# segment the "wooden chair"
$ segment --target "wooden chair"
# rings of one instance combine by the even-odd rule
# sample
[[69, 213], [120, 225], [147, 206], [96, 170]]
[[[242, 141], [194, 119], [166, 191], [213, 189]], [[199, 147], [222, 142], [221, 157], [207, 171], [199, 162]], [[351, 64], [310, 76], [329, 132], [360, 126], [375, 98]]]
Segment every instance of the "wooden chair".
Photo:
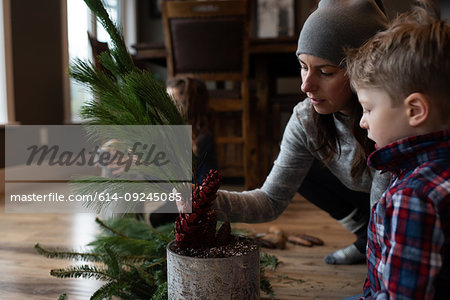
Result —
[[[92, 52], [92, 55], [94, 59], [94, 63], [97, 68], [101, 70], [106, 72], [108, 74], [113, 75], [101, 65], [99, 60], [99, 56], [101, 53], [106, 51], [109, 52], [109, 48], [108, 43], [99, 41], [96, 37], [92, 36], [90, 32], [88, 31], [87, 33]], [[146, 69], [147, 67], [147, 63], [142, 59], [136, 57], [132, 57], [133, 61], [133, 62], [138, 68], [142, 69]]]
[[90, 32], [87, 32], [92, 51], [92, 53], [94, 60], [95, 66], [101, 70], [104, 70], [103, 66], [100, 64], [98, 56], [103, 52], [105, 51], [109, 52], [109, 48], [107, 43], [98, 41], [94, 36], [92, 36]]
[[[210, 100], [210, 106], [215, 113], [217, 126], [214, 131], [217, 149], [219, 168], [224, 177], [233, 177], [244, 176], [247, 187], [252, 187], [252, 171], [256, 163], [255, 153], [256, 145], [254, 141], [256, 134], [250, 132], [250, 101], [248, 75], [249, 67], [250, 4], [248, 0], [212, 0], [202, 1], [182, 0], [178, 1], [162, 0], [162, 9], [167, 57], [168, 77], [183, 76], [189, 76], [201, 79], [206, 82], [209, 88]], [[231, 83], [231, 89], [220, 89], [216, 87], [224, 87], [220, 82]], [[239, 128], [232, 128], [231, 123], [233, 118], [239, 121]], [[219, 82], [212, 89], [210, 82]], [[239, 150], [233, 154], [232, 148]]]

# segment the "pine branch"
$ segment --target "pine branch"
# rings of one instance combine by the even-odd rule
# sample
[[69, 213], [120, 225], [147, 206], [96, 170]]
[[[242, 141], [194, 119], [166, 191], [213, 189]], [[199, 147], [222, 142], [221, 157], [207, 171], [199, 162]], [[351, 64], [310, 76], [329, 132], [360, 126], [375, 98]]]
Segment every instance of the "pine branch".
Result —
[[[263, 277], [261, 277], [260, 280], [260, 289], [269, 296], [271, 300], [274, 299], [274, 292], [270, 282], [267, 278]], [[264, 273], [264, 270], [262, 270], [261, 273]]]
[[102, 221], [98, 218], [95, 219], [95, 220], [102, 228], [106, 229], [112, 233], [113, 234], [120, 237], [126, 239], [130, 239], [125, 235], [124, 235], [119, 232], [108, 226]]
[[[99, 56], [100, 64], [111, 73], [106, 73], [95, 67], [92, 63], [79, 60], [75, 60], [69, 71], [70, 76], [93, 92], [95, 99], [86, 103], [82, 108], [81, 114], [87, 124], [110, 125], [183, 125], [187, 122], [182, 116], [171, 98], [167, 95], [164, 84], [159, 81], [149, 72], [138, 70], [135, 66], [125, 44], [121, 30], [109, 17], [102, 0], [84, 0], [88, 6], [111, 37], [112, 45], [110, 51]], [[50, 275], [61, 278], [91, 278], [108, 281], [90, 299], [102, 299], [117, 296], [126, 299], [161, 299], [167, 299], [167, 281], [165, 251], [168, 242], [173, 238], [172, 234], [156, 232], [135, 224], [115, 223], [107, 224], [98, 220], [98, 224], [106, 231], [106, 235], [100, 236], [90, 244], [96, 247], [91, 253], [82, 253], [66, 251], [47, 251], [37, 245], [42, 254], [50, 258], [64, 257], [82, 260], [98, 259], [109, 268], [86, 265], [53, 270]], [[86, 181], [91, 184], [86, 189], [92, 192], [105, 190], [110, 191], [121, 188], [120, 182], [103, 178], [100, 183], [89, 177]], [[216, 219], [213, 214], [207, 214], [207, 221], [215, 226], [206, 228], [215, 230]], [[204, 197], [199, 193], [196, 197], [200, 205]], [[174, 149], [175, 154], [179, 157], [180, 152], [186, 149]], [[184, 224], [180, 224], [180, 228], [191, 230]], [[95, 129], [90, 132], [91, 137], [96, 134]], [[166, 131], [166, 139], [171, 138]], [[267, 288], [267, 282], [261, 281]], [[174, 140], [168, 140], [174, 145]], [[187, 221], [192, 219], [185, 216]], [[135, 262], [141, 264], [136, 267]]]
[[[162, 232], [163, 228], [154, 229], [154, 228], [142, 221], [137, 220], [133, 217], [128, 218], [119, 218], [115, 219], [113, 218], [105, 222], [101, 221], [100, 219], [96, 218], [96, 222], [101, 226], [101, 228], [115, 235], [121, 236], [125, 236], [127, 238], [131, 238], [150, 241], [154, 241], [155, 238], [159, 239], [163, 241], [168, 242], [172, 240], [173, 236], [170, 231]], [[170, 230], [174, 229], [170, 226]]]
[[72, 251], [66, 251], [54, 249], [46, 249], [42, 248], [38, 243], [34, 247], [37, 251], [40, 254], [48, 258], [62, 259], [71, 260], [76, 260], [90, 262], [100, 262], [102, 261], [102, 257], [100, 255], [92, 253], [84, 253]]
[[[133, 265], [129, 265], [131, 272], [127, 273], [128, 276], [133, 276], [129, 279], [135, 282], [141, 281], [143, 283], [134, 285], [132, 289], [138, 293], [144, 293], [146, 292], [152, 294], [156, 293], [158, 286], [167, 283], [166, 268], [166, 259], [158, 259], [160, 260], [151, 264], [144, 264], [139, 266]], [[141, 291], [144, 289], [146, 291]], [[158, 268], [154, 267], [158, 266]], [[163, 276], [160, 275], [163, 274]]]
[[122, 34], [116, 25], [112, 21], [109, 17], [104, 5], [103, 1], [99, 0], [84, 0], [87, 5], [90, 9], [97, 17], [99, 21], [110, 36], [113, 43], [115, 47], [111, 50], [111, 54], [114, 58], [118, 66], [122, 73], [129, 72], [134, 69], [134, 65], [125, 45], [124, 39]]
[[[172, 233], [160, 233], [154, 235], [149, 226], [143, 222], [129, 218], [108, 220], [101, 223], [106, 225], [108, 229], [107, 233], [112, 235], [99, 237], [91, 244], [97, 246], [91, 253], [49, 250], [43, 248], [38, 244], [34, 247], [43, 255], [50, 258], [66, 258], [99, 262], [103, 262], [108, 268], [93, 267], [88, 265], [82, 266], [74, 266], [64, 269], [52, 270], [50, 275], [61, 278], [91, 278], [109, 281], [103, 290], [95, 292], [100, 298], [91, 299], [102, 299], [101, 295], [106, 298], [110, 295], [118, 296], [124, 299], [167, 299], [167, 280], [165, 251], [168, 241], [173, 239]], [[261, 253], [260, 266], [260, 289], [273, 299], [273, 289], [265, 274], [266, 269], [274, 270], [278, 267], [279, 261], [275, 256]], [[117, 236], [112, 232], [121, 233]], [[170, 230], [168, 225], [165, 231]], [[137, 253], [141, 255], [131, 255]]]
[[68, 300], [68, 297], [66, 293], [64, 293], [60, 295], [57, 300]]
[[159, 285], [157, 289], [153, 295], [152, 300], [164, 300], [168, 299], [168, 289], [167, 282], [163, 283], [164, 284]]
[[277, 257], [266, 253], [261, 253], [260, 258], [260, 262], [261, 266], [269, 268], [269, 270], [273, 270], [273, 271], [277, 269], [279, 265], [279, 261]]
[[[100, 70], [94, 64], [77, 59], [71, 64], [69, 75], [77, 81], [87, 87], [94, 94], [95, 99], [84, 104], [81, 109], [81, 116], [85, 119], [84, 123], [90, 125], [185, 125], [186, 121], [180, 113], [175, 104], [167, 93], [164, 84], [155, 78], [150, 72], [139, 70], [134, 64], [125, 44], [121, 29], [109, 17], [102, 0], [84, 0], [94, 14], [110, 36], [112, 43], [111, 51], [102, 53], [99, 57], [99, 61], [104, 68]], [[85, 194], [92, 194], [96, 192], [122, 190], [121, 182], [113, 181], [106, 181], [99, 184], [91, 177], [92, 182], [86, 184], [79, 192]], [[177, 170], [165, 169], [158, 170], [141, 168], [133, 171], [152, 175], [158, 178], [175, 178], [174, 174], [182, 169], [191, 170], [191, 165], [185, 166], [178, 166]], [[93, 208], [98, 212], [118, 203], [97, 201], [84, 203], [89, 208]], [[174, 157], [181, 157], [186, 147], [173, 147]], [[168, 139], [166, 131], [162, 140], [169, 141], [170, 145], [177, 145], [175, 138]], [[127, 212], [135, 211], [136, 202], [126, 204]], [[150, 140], [146, 135], [138, 137], [140, 139]], [[111, 71], [107, 74], [104, 69]], [[95, 134], [92, 130], [89, 134]], [[175, 188], [179, 187], [174, 183]]]
[[105, 263], [108, 267], [108, 273], [115, 277], [119, 281], [120, 281], [123, 271], [121, 267], [121, 262], [120, 258], [117, 254], [111, 247], [106, 244], [103, 245], [103, 246], [107, 255], [107, 258], [105, 259]]
[[156, 255], [121, 255], [120, 258], [123, 263], [131, 264], [135, 264], [139, 263], [139, 264], [147, 262], [150, 260], [155, 259], [160, 257]]
[[103, 68], [110, 72], [110, 76], [111, 75], [115, 78], [121, 78], [123, 71], [119, 68], [110, 51], [104, 51], [98, 55], [98, 60], [100, 64], [101, 64]]
[[133, 265], [127, 265], [132, 271], [136, 272], [141, 279], [149, 286], [154, 286], [155, 284], [155, 282], [153, 276], [144, 269], [145, 268], [135, 266]]
[[271, 270], [275, 270], [278, 268], [279, 262], [277, 258], [275, 256], [264, 253], [261, 253], [260, 258], [260, 289], [268, 295], [270, 296], [270, 299], [274, 299], [274, 292], [270, 282], [265, 275], [265, 271], [267, 267]]
[[[90, 299], [92, 300], [96, 300], [111, 299], [111, 297], [119, 294], [120, 290], [124, 289], [123, 288], [123, 285], [121, 283], [114, 281], [105, 284], [101, 287], [92, 295]], [[133, 298], [129, 298], [127, 299], [131, 299]]]
[[123, 255], [128, 255], [143, 256], [147, 254], [156, 255], [160, 255], [161, 253], [158, 241], [150, 241], [135, 239], [124, 239], [120, 237], [116, 236], [111, 236], [109, 237], [99, 237], [96, 241], [89, 243], [90, 246], [101, 247], [106, 243], [114, 248], [114, 250], [119, 252]]
[[106, 269], [88, 265], [82, 265], [80, 266], [71, 266], [64, 269], [53, 269], [50, 271], [50, 275], [59, 278], [84, 278], [88, 279], [93, 278], [99, 280], [110, 281], [116, 279], [108, 273], [108, 270]]

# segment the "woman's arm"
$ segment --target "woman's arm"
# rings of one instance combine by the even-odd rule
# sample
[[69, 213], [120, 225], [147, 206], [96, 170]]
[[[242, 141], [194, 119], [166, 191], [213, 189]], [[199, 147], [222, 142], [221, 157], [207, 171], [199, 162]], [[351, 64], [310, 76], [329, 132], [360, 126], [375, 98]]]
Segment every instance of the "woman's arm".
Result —
[[280, 152], [262, 188], [244, 192], [233, 192], [218, 190], [218, 196], [215, 202], [215, 206], [219, 220], [227, 220], [231, 222], [244, 222], [251, 223], [266, 222], [277, 218], [286, 208], [300, 186], [309, 170], [313, 161], [313, 157], [308, 147], [308, 134], [306, 133], [305, 126], [301, 121], [302, 117], [307, 117], [304, 107], [301, 102], [296, 107], [286, 127], [280, 147]]
[[369, 207], [373, 207], [381, 198], [384, 192], [385, 192], [389, 185], [391, 177], [391, 173], [389, 172], [380, 173], [380, 171], [375, 171], [373, 177], [373, 178], [370, 195], [370, 202], [371, 206]]

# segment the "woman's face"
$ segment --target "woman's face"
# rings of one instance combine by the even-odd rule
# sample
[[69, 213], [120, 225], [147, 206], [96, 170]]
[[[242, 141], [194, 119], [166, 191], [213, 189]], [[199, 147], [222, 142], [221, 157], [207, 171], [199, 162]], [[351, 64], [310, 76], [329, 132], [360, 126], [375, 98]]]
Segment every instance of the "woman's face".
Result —
[[299, 60], [301, 67], [301, 75], [302, 81], [301, 90], [307, 95], [318, 114], [328, 114], [338, 112], [348, 115], [351, 108], [351, 104], [352, 92], [350, 86], [349, 80], [345, 73], [345, 70], [324, 59], [307, 54], [299, 54]]

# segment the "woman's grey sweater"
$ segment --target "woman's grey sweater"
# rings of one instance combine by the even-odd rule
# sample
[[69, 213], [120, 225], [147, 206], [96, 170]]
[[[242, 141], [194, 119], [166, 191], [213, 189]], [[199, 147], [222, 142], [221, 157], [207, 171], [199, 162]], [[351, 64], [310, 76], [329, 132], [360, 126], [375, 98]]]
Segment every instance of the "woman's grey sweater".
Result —
[[[296, 105], [285, 129], [278, 156], [262, 188], [243, 192], [234, 192], [219, 190], [215, 205], [219, 220], [234, 222], [256, 223], [270, 221], [276, 218], [284, 211], [304, 180], [315, 158], [322, 161], [320, 154], [314, 151], [318, 146], [316, 136], [317, 129], [313, 123], [312, 116], [314, 109], [310, 101], [306, 99]], [[351, 167], [355, 154], [356, 142], [350, 130], [347, 117], [339, 113], [335, 113], [334, 118], [341, 145], [341, 154], [327, 164], [327, 168], [349, 189], [356, 191], [371, 193], [371, 204], [376, 203], [389, 184], [389, 175], [371, 170], [371, 176], [366, 172], [359, 180], [351, 177]]]

